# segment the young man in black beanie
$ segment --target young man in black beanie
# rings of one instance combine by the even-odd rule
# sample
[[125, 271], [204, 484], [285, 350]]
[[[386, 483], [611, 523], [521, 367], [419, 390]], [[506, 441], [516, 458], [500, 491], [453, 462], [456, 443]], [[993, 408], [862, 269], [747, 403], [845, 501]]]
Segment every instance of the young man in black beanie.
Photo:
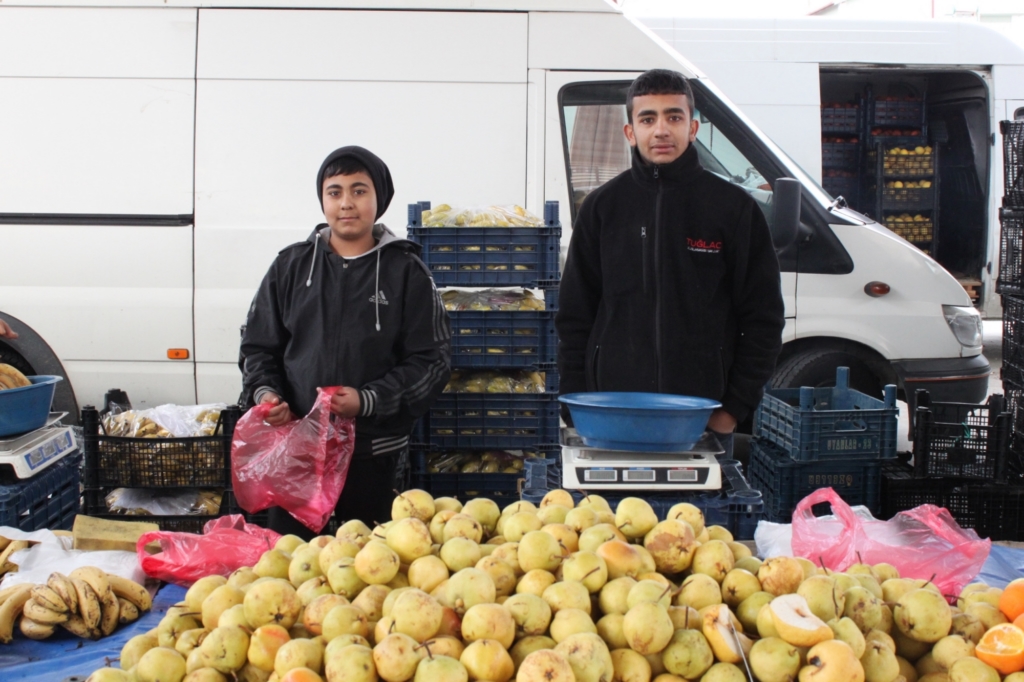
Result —
[[[303, 241], [281, 250], [262, 282], [249, 311], [242, 338], [240, 364], [243, 375], [243, 405], [274, 404], [266, 420], [275, 427], [308, 413], [315, 401], [317, 387], [342, 386], [330, 403], [332, 414], [356, 418], [355, 454], [335, 514], [343, 520], [358, 518], [368, 523], [389, 521], [393, 490], [407, 465], [411, 427], [443, 389], [450, 375], [450, 322], [427, 268], [418, 257], [420, 246], [400, 238], [376, 221], [386, 210], [394, 194], [389, 168], [375, 155], [357, 145], [339, 148], [326, 157], [317, 175], [317, 193], [326, 219]], [[310, 538], [313, 534], [281, 508], [270, 509], [269, 526], [276, 531]]]

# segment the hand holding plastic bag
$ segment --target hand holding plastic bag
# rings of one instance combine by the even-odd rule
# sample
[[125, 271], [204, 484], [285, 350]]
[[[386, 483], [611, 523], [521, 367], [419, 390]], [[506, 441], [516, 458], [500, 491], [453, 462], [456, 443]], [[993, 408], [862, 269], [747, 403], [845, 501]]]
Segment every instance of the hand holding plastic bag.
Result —
[[[980, 538], [974, 530], [961, 528], [946, 509], [930, 505], [922, 505], [910, 510], [901, 512], [888, 521], [866, 520], [856, 515], [832, 488], [822, 488], [802, 499], [793, 512], [792, 548], [794, 555], [804, 557], [835, 571], [843, 571], [854, 563], [889, 563], [896, 567], [902, 577], [930, 580], [945, 594], [956, 594], [979, 573], [991, 550], [991, 540]], [[820, 518], [814, 516], [812, 506], [823, 502], [831, 503], [834, 518]]]
[[345, 483], [355, 444], [355, 420], [333, 417], [330, 412], [330, 400], [340, 387], [318, 389], [317, 400], [307, 416], [276, 427], [266, 424], [265, 419], [272, 406], [268, 404], [257, 405], [240, 418], [234, 430], [231, 453], [233, 488], [238, 503], [246, 511], [252, 513], [274, 506], [280, 506], [314, 532], [319, 532], [325, 525], [333, 512]]
[[[278, 533], [246, 522], [241, 515], [229, 515], [212, 520], [205, 525], [203, 534], [157, 531], [143, 534], [138, 541], [136, 551], [139, 562], [148, 576], [187, 587], [203, 576], [215, 574], [227, 577], [234, 571], [244, 566], [254, 566], [259, 560], [263, 553], [271, 549], [280, 537]], [[146, 550], [146, 545], [156, 541], [160, 547], [159, 553], [151, 554]]]

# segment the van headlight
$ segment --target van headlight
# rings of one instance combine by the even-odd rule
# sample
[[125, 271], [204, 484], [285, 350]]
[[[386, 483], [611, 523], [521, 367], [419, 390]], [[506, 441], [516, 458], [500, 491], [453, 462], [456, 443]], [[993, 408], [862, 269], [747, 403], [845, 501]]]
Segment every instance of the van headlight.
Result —
[[982, 319], [979, 311], [972, 307], [942, 305], [943, 311], [946, 321], [957, 340], [963, 347], [973, 349], [981, 347], [983, 338]]

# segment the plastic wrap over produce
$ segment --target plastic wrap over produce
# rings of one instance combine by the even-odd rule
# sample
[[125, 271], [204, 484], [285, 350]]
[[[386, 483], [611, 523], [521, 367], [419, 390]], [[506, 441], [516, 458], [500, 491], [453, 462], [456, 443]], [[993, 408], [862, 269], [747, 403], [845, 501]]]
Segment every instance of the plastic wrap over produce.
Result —
[[539, 227], [544, 226], [544, 221], [517, 205], [507, 206], [453, 207], [447, 204], [441, 204], [432, 209], [424, 210], [422, 214], [422, 223], [424, 227]]
[[474, 372], [452, 371], [450, 379], [444, 390], [445, 393], [543, 393], [545, 389], [545, 373], [532, 371], [480, 371]]
[[517, 290], [488, 289], [479, 291], [446, 290], [441, 296], [447, 311], [545, 311], [545, 300], [537, 298], [530, 290]]
[[146, 488], [117, 488], [109, 493], [105, 498], [108, 510], [114, 513], [130, 516], [153, 515], [157, 516], [190, 515], [199, 515], [214, 516], [219, 513], [222, 500], [222, 490], [201, 490], [189, 489], [176, 491]]
[[225, 403], [204, 404], [206, 405], [184, 406], [169, 404], [143, 410], [130, 410], [118, 412], [111, 412], [103, 416], [102, 424], [105, 435], [120, 437], [172, 438], [211, 436], [215, 435], [221, 411], [227, 407]]

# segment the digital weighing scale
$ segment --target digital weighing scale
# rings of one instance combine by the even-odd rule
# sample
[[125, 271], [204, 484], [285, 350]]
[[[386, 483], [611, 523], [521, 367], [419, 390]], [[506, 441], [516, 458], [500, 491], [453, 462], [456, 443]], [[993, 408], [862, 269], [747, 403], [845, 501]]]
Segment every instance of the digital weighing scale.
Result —
[[560, 437], [562, 449], [562, 484], [565, 489], [607, 490], [719, 490], [722, 486], [721, 468], [716, 458], [725, 452], [713, 434], [706, 431], [692, 449], [684, 452], [665, 453], [610, 450], [590, 447], [584, 444], [574, 428], [563, 428]]
[[11, 470], [15, 478], [20, 479], [30, 478], [61, 459], [77, 448], [77, 442], [71, 428], [57, 423], [68, 413], [50, 413], [44, 426], [24, 434], [0, 437], [0, 477], [9, 479]]

